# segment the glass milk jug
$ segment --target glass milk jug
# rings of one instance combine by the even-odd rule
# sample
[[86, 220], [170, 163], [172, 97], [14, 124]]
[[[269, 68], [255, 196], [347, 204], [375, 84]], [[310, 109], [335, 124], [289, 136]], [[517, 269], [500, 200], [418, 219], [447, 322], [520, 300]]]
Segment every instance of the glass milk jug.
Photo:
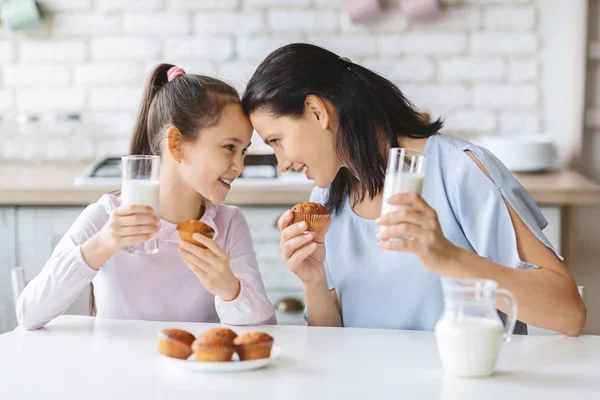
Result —
[[[435, 328], [435, 334], [439, 353], [443, 367], [447, 374], [460, 377], [485, 377], [491, 375], [494, 371], [502, 342], [508, 342], [515, 326], [517, 314], [517, 303], [511, 292], [498, 288], [497, 282], [490, 280], [460, 279], [442, 278], [442, 284], [445, 304], [443, 313]], [[507, 323], [504, 328], [496, 309], [496, 298], [506, 301], [508, 305]]]

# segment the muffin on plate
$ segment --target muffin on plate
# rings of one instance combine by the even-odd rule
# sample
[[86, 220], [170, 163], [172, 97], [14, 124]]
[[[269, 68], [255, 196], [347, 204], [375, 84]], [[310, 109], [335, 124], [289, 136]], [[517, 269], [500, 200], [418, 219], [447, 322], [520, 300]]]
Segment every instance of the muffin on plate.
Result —
[[237, 352], [241, 361], [262, 359], [270, 357], [272, 347], [275, 339], [266, 333], [260, 332], [248, 332], [234, 339], [234, 343], [237, 348]]
[[235, 332], [227, 328], [214, 328], [205, 332], [196, 339], [192, 344], [192, 348], [196, 361], [215, 362], [225, 362], [232, 361], [232, 357], [236, 350], [236, 346], [234, 344], [234, 339], [238, 336]]
[[297, 204], [292, 208], [293, 218], [292, 223], [294, 224], [302, 221], [306, 222], [308, 226], [307, 231], [317, 232], [325, 227], [330, 218], [327, 208], [321, 204], [312, 202], [302, 202]]
[[192, 238], [194, 233], [198, 233], [206, 236], [211, 239], [214, 237], [215, 232], [213, 228], [206, 224], [198, 220], [187, 220], [177, 225], [176, 229], [178, 233], [180, 240], [188, 242], [193, 244], [202, 248], [207, 248]]
[[187, 359], [192, 354], [192, 350], [191, 346], [195, 339], [194, 335], [186, 331], [179, 329], [172, 328], [159, 331], [158, 352], [166, 356], [181, 359]]

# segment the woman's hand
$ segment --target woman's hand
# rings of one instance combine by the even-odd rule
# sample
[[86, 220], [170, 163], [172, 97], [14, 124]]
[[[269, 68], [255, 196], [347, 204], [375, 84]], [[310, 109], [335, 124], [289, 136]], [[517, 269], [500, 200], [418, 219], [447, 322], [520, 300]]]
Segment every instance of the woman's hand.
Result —
[[115, 253], [126, 246], [130, 246], [142, 243], [153, 238], [159, 230], [160, 218], [154, 214], [152, 207], [141, 205], [128, 205], [114, 209], [111, 214], [108, 221], [100, 231], [99, 235], [107, 246], [109, 250]]
[[290, 225], [293, 218], [293, 214], [290, 210], [282, 215], [278, 221], [278, 226], [282, 233], [281, 235], [280, 248], [283, 259], [290, 270], [305, 284], [310, 284], [325, 281], [326, 278], [324, 265], [325, 257], [325, 235], [329, 227], [330, 221], [319, 233], [311, 232], [306, 232], [307, 226], [307, 222], [302, 222]]
[[[441, 228], [436, 211], [427, 204], [418, 193], [401, 193], [391, 197], [388, 202], [393, 205], [404, 207], [380, 217], [377, 222], [382, 228], [378, 236], [380, 248], [394, 251], [415, 253], [420, 259], [424, 267], [436, 273], [443, 274], [445, 265], [457, 254], [458, 247], [445, 238]], [[408, 240], [390, 240], [394, 238], [411, 238]]]
[[231, 301], [236, 299], [240, 292], [240, 281], [233, 273], [230, 267], [228, 254], [213, 240], [203, 235], [197, 233], [193, 235], [193, 239], [205, 246], [205, 249], [188, 242], [182, 241], [180, 242], [178, 251], [186, 264], [199, 279], [208, 291], [226, 301]]

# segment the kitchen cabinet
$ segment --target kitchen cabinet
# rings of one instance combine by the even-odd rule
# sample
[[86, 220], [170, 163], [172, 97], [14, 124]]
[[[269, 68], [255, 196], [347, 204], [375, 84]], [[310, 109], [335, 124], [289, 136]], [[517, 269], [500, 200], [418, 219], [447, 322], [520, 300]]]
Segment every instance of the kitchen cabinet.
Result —
[[10, 271], [12, 267], [16, 265], [16, 255], [15, 251], [16, 245], [16, 209], [13, 207], [0, 207], [0, 333], [6, 332], [14, 327], [16, 323], [16, 318], [14, 312], [14, 305], [11, 286]]

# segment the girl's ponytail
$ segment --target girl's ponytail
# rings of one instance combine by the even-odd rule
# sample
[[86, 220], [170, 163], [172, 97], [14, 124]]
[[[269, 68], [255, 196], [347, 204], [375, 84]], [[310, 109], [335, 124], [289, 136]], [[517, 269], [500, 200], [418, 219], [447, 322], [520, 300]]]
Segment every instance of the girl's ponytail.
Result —
[[156, 147], [154, 142], [154, 135], [149, 130], [149, 126], [148, 122], [150, 110], [152, 102], [156, 95], [164, 86], [168, 82], [167, 71], [174, 65], [162, 63], [158, 65], [154, 68], [147, 81], [142, 98], [134, 128], [129, 151], [130, 155], [154, 155], [156, 152]]

